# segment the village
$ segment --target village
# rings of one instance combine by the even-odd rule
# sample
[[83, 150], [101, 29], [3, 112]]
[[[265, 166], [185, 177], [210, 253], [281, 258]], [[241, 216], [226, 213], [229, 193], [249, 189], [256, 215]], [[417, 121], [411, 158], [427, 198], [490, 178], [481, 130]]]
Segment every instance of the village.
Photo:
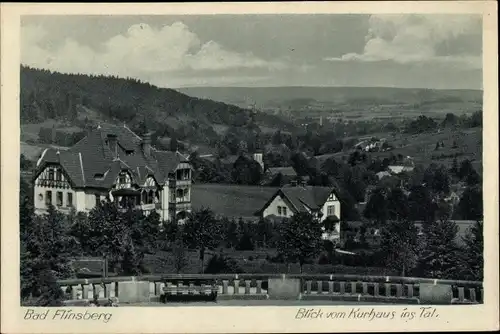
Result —
[[[23, 60], [20, 66], [20, 145], [19, 216], [21, 305], [26, 306], [100, 306], [169, 304], [200, 299], [226, 305], [245, 301], [278, 303], [283, 297], [299, 304], [304, 301], [343, 303], [472, 304], [483, 303], [483, 94], [479, 70], [461, 73], [461, 66], [436, 70], [397, 58], [382, 61], [372, 55], [372, 32], [377, 43], [386, 38], [376, 23], [418, 25], [417, 29], [401, 29], [412, 44], [423, 42], [413, 31], [423, 31], [430, 44], [435, 29], [462, 31], [461, 25], [442, 25], [440, 20], [401, 20], [367, 15], [345, 21], [359, 28], [356, 47], [345, 40], [344, 27], [335, 27], [337, 20], [316, 17], [297, 25], [302, 16], [290, 17], [289, 32], [300, 26], [307, 38], [282, 35], [285, 45], [271, 38], [265, 31], [280, 32], [267, 17], [257, 26], [253, 18], [228, 16], [227, 21], [172, 18], [167, 22], [131, 17], [117, 26], [106, 18], [100, 26], [83, 17], [72, 29], [52, 29], [58, 25], [27, 18], [23, 28]], [[319, 42], [316, 31], [308, 30], [317, 21], [333, 29], [321, 30], [332, 37]], [[64, 53], [36, 32], [39, 26], [51, 31]], [[337, 43], [333, 49], [331, 40], [346, 42], [343, 52]], [[213, 25], [222, 27], [218, 34], [207, 28]], [[425, 50], [433, 50], [439, 59], [434, 43]], [[68, 37], [59, 36], [60, 30], [68, 31]], [[89, 39], [88, 29], [97, 32]], [[72, 62], [85, 54], [86, 60]]]

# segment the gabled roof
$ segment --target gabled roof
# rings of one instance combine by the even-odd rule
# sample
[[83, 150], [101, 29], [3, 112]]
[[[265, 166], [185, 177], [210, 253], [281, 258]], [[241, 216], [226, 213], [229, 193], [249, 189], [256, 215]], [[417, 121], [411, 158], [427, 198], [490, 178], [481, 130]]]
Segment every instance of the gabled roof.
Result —
[[268, 172], [272, 175], [282, 174], [284, 176], [296, 177], [298, 175], [293, 167], [275, 167], [274, 168], [270, 168], [269, 167]]
[[[132, 179], [132, 183], [142, 185], [148, 175], [152, 175], [158, 183], [163, 184], [169, 173], [174, 171], [181, 162], [188, 162], [188, 158], [178, 152], [160, 151], [152, 147], [149, 155], [145, 155], [142, 146], [142, 139], [125, 126], [119, 126], [104, 124], [91, 131], [81, 140], [67, 151], [60, 151], [58, 155], [56, 149], [48, 149], [43, 152], [38, 164], [40, 172], [44, 163], [59, 163], [64, 169], [76, 187], [87, 187], [110, 188], [114, 183], [120, 171], [127, 171]], [[118, 157], [110, 149], [106, 143], [108, 134], [116, 136]]]
[[305, 186], [286, 186], [279, 189], [266, 203], [260, 210], [256, 212], [256, 215], [260, 215], [278, 195], [280, 196], [289, 202], [292, 206], [291, 210], [295, 213], [300, 212], [307, 212], [308, 209], [313, 211], [321, 208], [324, 204], [331, 193], [335, 191], [333, 187]]
[[78, 152], [62, 151], [51, 148], [43, 150], [40, 158], [37, 163], [38, 168], [35, 172], [34, 177], [36, 178], [43, 170], [47, 165], [58, 164], [62, 167], [68, 176], [75, 187], [80, 187], [84, 186], [85, 182], [85, 176], [82, 163], [80, 154]]

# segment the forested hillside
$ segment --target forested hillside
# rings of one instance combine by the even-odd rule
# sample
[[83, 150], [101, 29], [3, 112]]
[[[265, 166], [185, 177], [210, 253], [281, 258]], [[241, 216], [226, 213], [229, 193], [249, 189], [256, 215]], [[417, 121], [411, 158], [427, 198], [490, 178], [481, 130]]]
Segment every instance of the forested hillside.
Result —
[[276, 128], [290, 128], [291, 124], [279, 117], [262, 113], [254, 113], [250, 110], [220, 102], [190, 97], [174, 90], [161, 88], [130, 78], [124, 79], [115, 77], [80, 75], [82, 74], [64, 74], [25, 67], [21, 67], [21, 90], [20, 94], [21, 112], [21, 124], [40, 123], [50, 119], [62, 120], [69, 126], [83, 127], [97, 120], [105, 121], [124, 122], [139, 133], [145, 128], [157, 132], [159, 136], [174, 136], [178, 139], [195, 138], [202, 138], [206, 141], [217, 138], [213, 125], [221, 127], [242, 126]]

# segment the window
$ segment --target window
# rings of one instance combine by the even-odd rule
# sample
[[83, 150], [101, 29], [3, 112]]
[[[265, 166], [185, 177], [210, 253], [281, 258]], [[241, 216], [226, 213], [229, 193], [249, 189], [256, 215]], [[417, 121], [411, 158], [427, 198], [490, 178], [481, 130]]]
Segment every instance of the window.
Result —
[[56, 172], [56, 179], [57, 181], [61, 181], [62, 179], [62, 171], [58, 169]]
[[148, 204], [152, 204], [154, 200], [154, 194], [153, 190], [150, 190], [148, 196], [147, 204], [148, 202]]
[[126, 182], [126, 175], [124, 174], [120, 174], [119, 177], [119, 183], [121, 184], [125, 184]]
[[68, 207], [72, 207], [73, 205], [73, 194], [71, 193], [67, 193], [67, 201], [66, 206]]
[[45, 202], [47, 206], [53, 205], [52, 204], [52, 191], [46, 191]]
[[278, 215], [281, 216], [282, 214], [282, 207], [280, 206], [276, 207], [278, 208]]
[[328, 206], [327, 207], [327, 216], [331, 216], [335, 215], [335, 207], [334, 205], [330, 205]]
[[100, 195], [95, 195], [95, 200], [96, 206], [99, 205], [100, 205]]
[[171, 201], [175, 201], [176, 196], [175, 191], [176, 190], [172, 189], [170, 191], [170, 195]]
[[283, 216], [287, 216], [287, 208], [285, 207], [282, 208], [283, 214]]
[[48, 179], [50, 180], [54, 180], [54, 170], [52, 169], [50, 169], [48, 173]]
[[62, 206], [63, 204], [63, 193], [59, 191], [58, 191], [56, 195], [56, 205], [58, 206]]

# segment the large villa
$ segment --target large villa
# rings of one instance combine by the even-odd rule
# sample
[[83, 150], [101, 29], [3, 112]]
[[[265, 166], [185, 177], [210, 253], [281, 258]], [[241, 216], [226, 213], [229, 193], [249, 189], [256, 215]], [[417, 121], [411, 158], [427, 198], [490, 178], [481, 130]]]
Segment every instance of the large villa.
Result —
[[[152, 147], [150, 135], [138, 136], [127, 127], [106, 124], [102, 124], [88, 132], [87, 136], [69, 149], [65, 150], [54, 148], [45, 149], [38, 160], [34, 177], [34, 205], [36, 214], [43, 214], [51, 204], [60, 212], [68, 212], [72, 209], [83, 212], [88, 212], [105, 200], [113, 201], [121, 208], [133, 207], [142, 209], [145, 214], [155, 210], [162, 220], [182, 219], [193, 209], [208, 207], [217, 214], [239, 219], [254, 220], [260, 217], [287, 218], [299, 212], [310, 212], [322, 221], [330, 217], [332, 221], [340, 221], [340, 202], [333, 188], [308, 186], [300, 182], [293, 182], [280, 188], [208, 184], [192, 185], [192, 168], [189, 158], [178, 152], [162, 151]], [[337, 235], [340, 231], [340, 223], [333, 227]]]
[[125, 208], [129, 206], [140, 207], [144, 212], [157, 211], [162, 220], [170, 220], [175, 216], [191, 211], [191, 166], [186, 157], [177, 152], [159, 151], [152, 147], [150, 135], [139, 137], [126, 126], [113, 126], [103, 124], [89, 132], [87, 136], [68, 150], [46, 149], [41, 154], [34, 177], [34, 204], [36, 213], [42, 213], [51, 205], [64, 212], [73, 208], [77, 211], [89, 211], [105, 199], [114, 201], [121, 207]]

